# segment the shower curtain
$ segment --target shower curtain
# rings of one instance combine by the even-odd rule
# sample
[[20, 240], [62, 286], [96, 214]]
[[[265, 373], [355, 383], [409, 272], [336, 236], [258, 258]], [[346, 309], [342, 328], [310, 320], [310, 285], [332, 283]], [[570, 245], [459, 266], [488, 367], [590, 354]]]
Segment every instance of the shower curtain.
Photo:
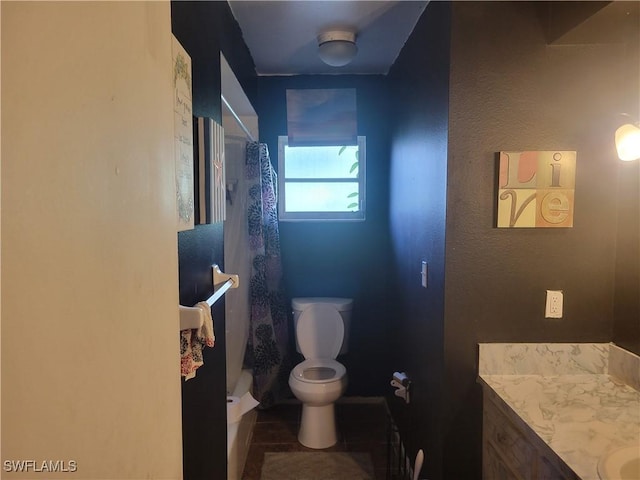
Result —
[[289, 341], [286, 304], [282, 283], [282, 274], [277, 209], [277, 183], [276, 174], [270, 161], [267, 145], [256, 142], [248, 142], [246, 152], [246, 172], [248, 195], [247, 211], [250, 255], [252, 270], [249, 289], [250, 307], [250, 328], [246, 354], [245, 365], [253, 369], [254, 383], [254, 395], [260, 403], [260, 408], [268, 408], [289, 395], [288, 378], [291, 367], [291, 362], [287, 347]]

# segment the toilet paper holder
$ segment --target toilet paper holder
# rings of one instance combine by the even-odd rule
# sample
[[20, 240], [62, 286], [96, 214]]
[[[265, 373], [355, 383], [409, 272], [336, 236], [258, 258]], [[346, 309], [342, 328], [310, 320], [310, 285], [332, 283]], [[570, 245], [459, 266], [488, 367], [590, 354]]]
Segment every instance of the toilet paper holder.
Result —
[[393, 378], [389, 384], [397, 390], [393, 393], [397, 396], [404, 399], [407, 404], [411, 403], [410, 402], [410, 392], [411, 382], [406, 373], [397, 371], [393, 373]]

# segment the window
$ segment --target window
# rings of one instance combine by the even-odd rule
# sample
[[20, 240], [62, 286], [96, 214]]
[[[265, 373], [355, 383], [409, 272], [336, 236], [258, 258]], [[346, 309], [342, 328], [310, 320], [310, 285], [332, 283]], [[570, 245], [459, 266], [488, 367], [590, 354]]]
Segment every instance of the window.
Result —
[[288, 136], [279, 136], [278, 160], [279, 220], [365, 220], [365, 137], [359, 135], [357, 145], [339, 146], [288, 146]]

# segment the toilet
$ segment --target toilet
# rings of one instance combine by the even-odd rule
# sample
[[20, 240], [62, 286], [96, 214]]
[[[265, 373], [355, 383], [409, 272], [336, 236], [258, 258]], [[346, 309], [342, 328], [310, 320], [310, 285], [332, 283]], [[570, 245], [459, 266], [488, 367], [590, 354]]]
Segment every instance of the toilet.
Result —
[[347, 353], [349, 327], [352, 307], [352, 299], [338, 298], [308, 297], [292, 299], [296, 337], [296, 348], [306, 359], [294, 367], [289, 376], [289, 385], [296, 398], [302, 402], [302, 415], [298, 437], [300, 443], [308, 448], [321, 449], [330, 447], [337, 442], [336, 426], [334, 404], [343, 394], [347, 385], [347, 375], [345, 367], [336, 360], [337, 355]]

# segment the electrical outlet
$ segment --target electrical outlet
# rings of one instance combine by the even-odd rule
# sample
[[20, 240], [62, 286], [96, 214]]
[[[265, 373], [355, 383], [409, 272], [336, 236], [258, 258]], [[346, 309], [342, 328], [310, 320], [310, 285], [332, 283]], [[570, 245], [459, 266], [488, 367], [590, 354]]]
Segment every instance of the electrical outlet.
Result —
[[563, 314], [563, 292], [559, 291], [547, 290], [546, 293], [545, 318], [562, 318]]

